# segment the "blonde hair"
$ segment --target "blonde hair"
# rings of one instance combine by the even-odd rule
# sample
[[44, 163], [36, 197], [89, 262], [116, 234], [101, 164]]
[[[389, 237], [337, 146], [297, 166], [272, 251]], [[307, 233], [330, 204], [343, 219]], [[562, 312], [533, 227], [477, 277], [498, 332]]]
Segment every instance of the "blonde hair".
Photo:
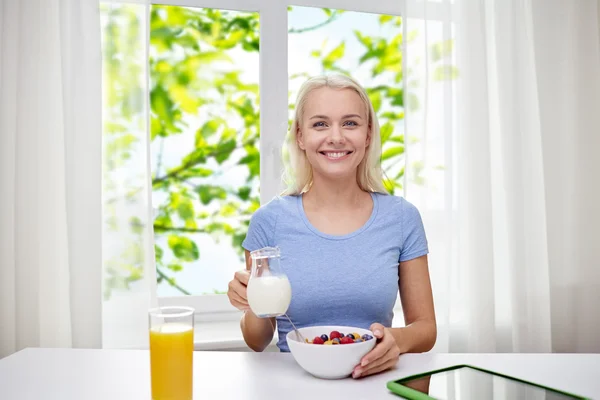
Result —
[[383, 183], [383, 176], [381, 166], [381, 142], [379, 125], [371, 102], [364, 88], [354, 79], [345, 75], [336, 74], [313, 77], [304, 82], [299, 91], [297, 98], [294, 119], [286, 139], [286, 143], [283, 149], [283, 162], [285, 167], [284, 178], [287, 188], [282, 195], [298, 195], [308, 190], [312, 184], [313, 180], [312, 167], [307, 159], [306, 153], [298, 146], [297, 135], [303, 116], [308, 95], [314, 90], [324, 87], [340, 90], [345, 89], [352, 89], [359, 95], [365, 106], [367, 113], [367, 122], [370, 134], [370, 143], [366, 150], [365, 155], [357, 170], [357, 183], [362, 190], [370, 192], [388, 193]]

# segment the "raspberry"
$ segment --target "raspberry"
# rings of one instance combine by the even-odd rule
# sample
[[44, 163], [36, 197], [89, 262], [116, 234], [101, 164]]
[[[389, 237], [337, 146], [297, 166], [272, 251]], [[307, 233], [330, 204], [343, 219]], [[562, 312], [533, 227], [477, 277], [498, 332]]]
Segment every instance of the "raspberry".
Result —
[[354, 342], [353, 338], [347, 336], [343, 338], [342, 338], [340, 342], [340, 344], [349, 344], [354, 343]]
[[313, 344], [317, 344], [321, 345], [324, 344], [324, 340], [320, 337], [318, 336], [313, 339]]
[[333, 340], [335, 338], [342, 338], [341, 334], [339, 333], [341, 332], [336, 331], [332, 331], [329, 336], [330, 340]]

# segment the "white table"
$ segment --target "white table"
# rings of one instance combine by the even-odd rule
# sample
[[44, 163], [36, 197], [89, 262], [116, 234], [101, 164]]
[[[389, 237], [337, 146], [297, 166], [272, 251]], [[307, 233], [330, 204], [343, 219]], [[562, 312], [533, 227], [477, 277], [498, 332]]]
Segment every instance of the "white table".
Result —
[[[194, 352], [194, 399], [222, 399], [288, 400], [297, 399], [399, 399], [388, 391], [385, 385], [387, 381], [412, 374], [462, 363], [471, 364], [585, 396], [600, 399], [600, 354], [408, 354], [401, 357], [396, 369], [382, 374], [357, 380], [349, 379], [334, 381], [316, 379], [304, 372], [295, 362], [290, 354], [237, 352]], [[150, 399], [149, 354], [143, 350], [26, 349], [0, 360], [0, 398], [14, 400], [44, 399], [79, 400]]]

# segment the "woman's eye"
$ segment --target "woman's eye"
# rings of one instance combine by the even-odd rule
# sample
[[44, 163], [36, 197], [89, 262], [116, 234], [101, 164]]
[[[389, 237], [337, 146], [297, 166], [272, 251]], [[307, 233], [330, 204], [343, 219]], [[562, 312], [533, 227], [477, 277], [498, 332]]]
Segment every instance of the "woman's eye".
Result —
[[347, 121], [343, 124], [350, 126], [357, 126], [358, 124], [354, 121]]
[[325, 123], [322, 121], [314, 123], [313, 127], [325, 127]]

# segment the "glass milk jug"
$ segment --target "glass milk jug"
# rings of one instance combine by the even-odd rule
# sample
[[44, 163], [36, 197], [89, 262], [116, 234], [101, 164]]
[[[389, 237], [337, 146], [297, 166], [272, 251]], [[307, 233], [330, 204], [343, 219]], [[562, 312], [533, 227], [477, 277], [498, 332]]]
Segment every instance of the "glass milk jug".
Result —
[[249, 305], [253, 313], [259, 317], [264, 318], [279, 316], [283, 315], [287, 312], [291, 299], [291, 285], [286, 275], [281, 268], [280, 263], [280, 251], [278, 247], [267, 247], [250, 252], [252, 263], [250, 277], [247, 289], [247, 294]]

